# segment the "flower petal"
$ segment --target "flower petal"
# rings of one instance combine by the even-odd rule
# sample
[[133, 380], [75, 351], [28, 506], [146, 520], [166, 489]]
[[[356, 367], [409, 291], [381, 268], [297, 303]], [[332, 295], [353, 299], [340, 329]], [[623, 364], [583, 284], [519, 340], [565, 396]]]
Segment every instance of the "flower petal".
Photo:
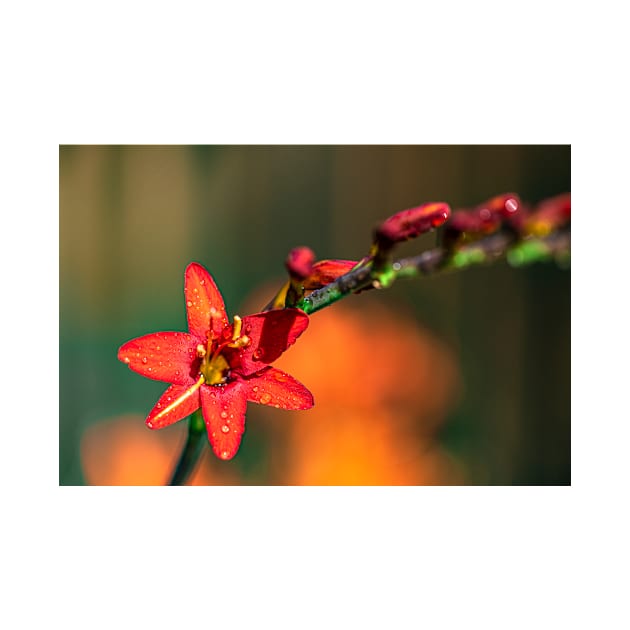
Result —
[[308, 316], [299, 309], [288, 308], [286, 309], [274, 310], [243, 317], [242, 331], [251, 339], [251, 344], [239, 352], [239, 359], [232, 363], [233, 367], [243, 375], [248, 375], [260, 370], [278, 358], [288, 347], [294, 343], [302, 332], [307, 328], [309, 321]]
[[213, 279], [206, 269], [197, 263], [190, 263], [187, 268], [185, 274], [185, 291], [186, 307], [189, 331], [193, 335], [205, 339], [210, 328], [210, 323], [212, 319], [212, 329], [216, 338], [220, 335], [224, 327], [228, 324], [228, 320], [223, 299]]
[[188, 333], [178, 332], [159, 332], [136, 338], [122, 345], [118, 352], [118, 359], [128, 365], [130, 369], [148, 378], [180, 385], [187, 385], [193, 383], [196, 379], [198, 368], [198, 360], [196, 356], [196, 346], [198, 341]]
[[314, 403], [312, 394], [304, 385], [288, 374], [278, 369], [270, 367], [259, 374], [243, 381], [247, 388], [246, 393], [248, 401], [289, 410], [303, 410], [311, 408]]
[[170, 425], [188, 416], [198, 409], [200, 405], [199, 389], [199, 385], [195, 383], [189, 386], [175, 385], [170, 386], [160, 398], [150, 413], [145, 422], [148, 427], [152, 429], [159, 429]]
[[246, 396], [240, 379], [224, 386], [212, 386], [206, 385], [201, 387], [201, 402], [203, 414], [206, 425], [209, 441], [215, 454], [220, 458], [226, 460], [233, 458], [238, 451], [245, 426]]

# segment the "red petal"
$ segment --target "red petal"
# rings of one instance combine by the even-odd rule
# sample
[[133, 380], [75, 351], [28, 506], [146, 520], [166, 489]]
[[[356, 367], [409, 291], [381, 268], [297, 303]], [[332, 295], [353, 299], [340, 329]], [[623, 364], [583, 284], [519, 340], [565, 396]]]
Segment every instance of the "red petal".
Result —
[[173, 385], [168, 388], [160, 398], [150, 413], [146, 420], [146, 425], [152, 429], [159, 429], [170, 425], [188, 416], [198, 409], [200, 405], [199, 387], [194, 384], [191, 386]]
[[158, 332], [134, 339], [122, 345], [118, 352], [118, 359], [125, 363], [134, 371], [148, 378], [180, 385], [188, 385], [196, 380], [198, 363], [196, 356], [196, 345], [200, 342], [187, 333], [177, 332]]
[[209, 440], [213, 450], [217, 457], [226, 460], [233, 458], [237, 453], [245, 427], [246, 396], [241, 381], [237, 380], [225, 386], [201, 386], [201, 404]]
[[289, 308], [285, 309], [274, 310], [243, 317], [242, 332], [251, 338], [251, 344], [239, 352], [238, 358], [231, 362], [232, 367], [245, 376], [260, 370], [275, 360], [292, 344], [307, 327], [309, 322], [308, 316], [299, 309]]
[[270, 368], [244, 382], [247, 387], [247, 400], [257, 403], [290, 410], [303, 410], [311, 408], [314, 403], [312, 394], [304, 385], [288, 374], [275, 368]]
[[305, 289], [310, 290], [317, 289], [326, 285], [348, 272], [357, 264], [357, 261], [345, 260], [322, 260], [314, 264], [310, 275], [305, 280], [303, 284]]
[[215, 338], [219, 336], [228, 322], [223, 299], [213, 279], [204, 267], [196, 263], [190, 263], [187, 268], [185, 274], [185, 294], [188, 325], [190, 333], [199, 337], [205, 339], [210, 328], [210, 322], [212, 318], [212, 328]]

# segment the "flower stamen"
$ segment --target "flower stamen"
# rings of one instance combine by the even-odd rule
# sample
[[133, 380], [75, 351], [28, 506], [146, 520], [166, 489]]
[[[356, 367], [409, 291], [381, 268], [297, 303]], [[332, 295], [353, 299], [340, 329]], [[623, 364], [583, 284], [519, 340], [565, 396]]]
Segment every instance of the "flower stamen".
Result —
[[240, 337], [240, 333], [242, 328], [242, 320], [240, 316], [236, 315], [234, 317], [233, 333], [232, 336], [232, 341], [236, 341]]

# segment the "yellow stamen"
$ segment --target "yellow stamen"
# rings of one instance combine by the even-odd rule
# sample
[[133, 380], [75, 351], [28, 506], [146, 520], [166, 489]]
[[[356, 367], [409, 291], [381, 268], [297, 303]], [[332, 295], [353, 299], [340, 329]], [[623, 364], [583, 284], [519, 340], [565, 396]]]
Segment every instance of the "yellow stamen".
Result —
[[170, 404], [157, 414], [152, 420], [152, 422], [162, 417], [171, 411], [188, 398], [195, 392], [204, 384], [205, 380], [203, 374], [195, 384], [190, 387]]
[[242, 348], [247, 346], [250, 344], [251, 340], [247, 335], [243, 335], [230, 344], [228, 344], [228, 347], [233, 348]]
[[242, 326], [242, 320], [240, 316], [236, 315], [234, 317], [234, 323], [233, 330], [232, 341], [236, 341], [240, 336], [240, 334]]

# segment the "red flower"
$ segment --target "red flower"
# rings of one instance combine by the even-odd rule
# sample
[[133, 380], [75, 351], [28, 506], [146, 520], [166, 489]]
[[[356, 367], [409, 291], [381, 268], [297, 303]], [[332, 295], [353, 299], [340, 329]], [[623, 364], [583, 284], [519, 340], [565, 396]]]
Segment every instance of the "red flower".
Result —
[[231, 459], [237, 453], [245, 426], [246, 401], [292, 410], [308, 409], [313, 406], [313, 398], [309, 390], [291, 376], [268, 365], [278, 358], [308, 326], [308, 315], [297, 309], [284, 309], [259, 313], [241, 318], [235, 315], [233, 324], [229, 324], [222, 296], [209, 273], [199, 264], [191, 263], [185, 271], [185, 297], [189, 332], [158, 332], [131, 340], [119, 348], [118, 358], [135, 371], [149, 378], [171, 383], [149, 414], [145, 422], [150, 429], [159, 429], [181, 420], [201, 407], [210, 443], [215, 454], [222, 459]]

